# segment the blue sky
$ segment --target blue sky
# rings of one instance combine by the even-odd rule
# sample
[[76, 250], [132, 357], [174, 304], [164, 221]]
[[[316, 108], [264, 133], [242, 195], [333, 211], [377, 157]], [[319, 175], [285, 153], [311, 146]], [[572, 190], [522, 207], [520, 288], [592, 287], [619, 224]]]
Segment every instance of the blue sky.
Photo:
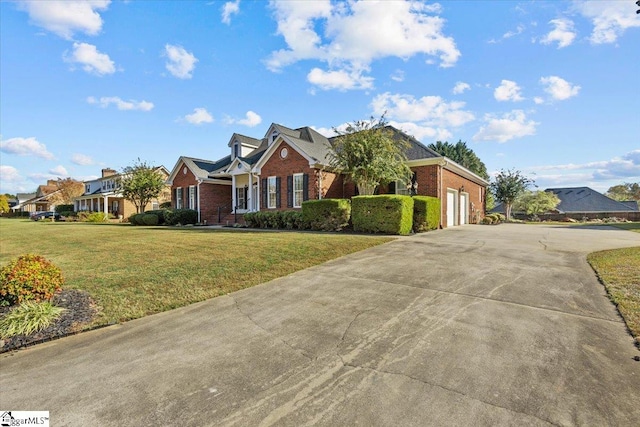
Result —
[[386, 113], [388, 122], [425, 142], [465, 140], [492, 172], [515, 167], [534, 179], [540, 188], [587, 185], [602, 191], [615, 184], [640, 181], [640, 131], [638, 127], [640, 59], [640, 20], [634, 1], [382, 1], [335, 2], [331, 1], [92, 1], [0, 1], [0, 193], [31, 191], [48, 179], [71, 177], [83, 180], [98, 176], [102, 167], [121, 169], [139, 159], [171, 169], [180, 155], [215, 160], [229, 153], [227, 143], [234, 132], [261, 138], [273, 121], [289, 127], [311, 126], [330, 136], [332, 127]]

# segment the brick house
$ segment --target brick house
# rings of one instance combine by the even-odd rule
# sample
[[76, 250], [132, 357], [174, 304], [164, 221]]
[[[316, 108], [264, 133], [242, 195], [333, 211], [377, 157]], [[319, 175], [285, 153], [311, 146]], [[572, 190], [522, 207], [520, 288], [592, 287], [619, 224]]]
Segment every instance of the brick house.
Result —
[[[93, 180], [84, 181], [85, 191], [82, 195], [74, 199], [74, 211], [102, 212], [113, 215], [117, 218], [127, 218], [131, 215], [136, 213], [136, 208], [134, 204], [123, 197], [118, 187], [118, 180], [120, 176], [117, 171], [109, 168], [101, 169], [101, 177]], [[145, 209], [158, 209], [160, 204], [171, 200], [168, 186], [166, 191], [148, 205]], [[163, 165], [155, 168], [158, 173], [165, 179], [169, 176], [169, 172]]]
[[[211, 161], [181, 156], [169, 176], [168, 183], [172, 189], [172, 206], [191, 208], [198, 211], [200, 223], [223, 223], [233, 220], [233, 215], [262, 210], [279, 210], [300, 209], [303, 201], [326, 198], [349, 198], [357, 194], [356, 186], [345, 177], [332, 171], [327, 156], [331, 149], [333, 138], [327, 138], [310, 127], [292, 129], [273, 123], [261, 140], [234, 133], [228, 143], [230, 155], [216, 161]], [[414, 173], [411, 183], [398, 182], [390, 183], [379, 188], [380, 194], [413, 194], [437, 197], [442, 199], [441, 228], [480, 221], [484, 214], [485, 198], [488, 182], [460, 165], [428, 148], [414, 138], [388, 125], [394, 139], [405, 141], [410, 145], [406, 152], [409, 166]]]
[[35, 193], [18, 193], [17, 195], [18, 203], [13, 206], [12, 210], [32, 213], [44, 211], [50, 211], [55, 209], [55, 203], [51, 203], [51, 196], [58, 192], [57, 181], [55, 180], [47, 180], [47, 184], [38, 186]]

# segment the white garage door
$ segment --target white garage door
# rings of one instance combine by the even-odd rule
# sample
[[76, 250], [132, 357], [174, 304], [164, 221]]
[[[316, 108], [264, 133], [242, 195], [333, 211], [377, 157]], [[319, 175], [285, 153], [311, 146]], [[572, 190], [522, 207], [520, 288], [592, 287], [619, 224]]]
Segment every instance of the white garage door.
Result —
[[457, 209], [456, 202], [457, 196], [456, 192], [452, 191], [447, 191], [447, 227], [450, 227], [456, 225], [456, 219]]
[[463, 193], [461, 194], [460, 195], [460, 225], [463, 225], [468, 223], [467, 219], [468, 217], [468, 194], [464, 193]]

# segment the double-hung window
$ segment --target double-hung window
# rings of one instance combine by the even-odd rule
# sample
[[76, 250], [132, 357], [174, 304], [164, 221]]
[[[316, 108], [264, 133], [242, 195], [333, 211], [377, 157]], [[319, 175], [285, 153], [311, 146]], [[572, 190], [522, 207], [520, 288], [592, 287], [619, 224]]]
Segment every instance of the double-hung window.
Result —
[[276, 191], [277, 189], [276, 178], [277, 177], [273, 176], [267, 178], [268, 193], [267, 208], [276, 208], [277, 200]]
[[303, 197], [304, 186], [303, 181], [304, 178], [302, 173], [298, 174], [293, 174], [293, 207], [296, 208], [302, 207]]
[[176, 209], [182, 209], [183, 207], [183, 190], [181, 187], [177, 187], [179, 188], [176, 188]]
[[191, 209], [196, 209], [196, 187], [194, 186], [189, 186], [189, 204], [188, 208]]

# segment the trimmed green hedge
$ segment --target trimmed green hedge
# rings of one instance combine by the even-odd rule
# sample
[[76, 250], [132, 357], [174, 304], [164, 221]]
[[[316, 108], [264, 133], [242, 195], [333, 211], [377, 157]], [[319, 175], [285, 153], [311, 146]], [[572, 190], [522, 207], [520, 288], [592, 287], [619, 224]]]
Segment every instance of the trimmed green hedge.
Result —
[[60, 204], [62, 205], [57, 205], [55, 208], [55, 212], [60, 214], [63, 215], [63, 212], [74, 212], [75, 208], [74, 204]]
[[162, 225], [166, 223], [165, 217], [165, 213], [170, 210], [168, 209], [160, 209], [156, 210], [149, 210], [144, 212], [144, 214], [153, 214], [157, 216], [158, 218], [158, 225]]
[[381, 195], [377, 196], [357, 196], [352, 198], [352, 220], [354, 231], [370, 233], [378, 233], [406, 235], [411, 233], [413, 222], [413, 212], [414, 202], [411, 196], [395, 195]]
[[179, 225], [196, 224], [197, 220], [197, 211], [192, 209], [176, 209], [172, 210], [166, 210], [164, 213], [164, 220], [167, 225]]
[[414, 203], [413, 214], [413, 231], [417, 233], [437, 229], [440, 224], [440, 220], [441, 200], [435, 197], [425, 196], [413, 196]]
[[302, 203], [302, 217], [308, 227], [313, 230], [322, 231], [339, 231], [348, 226], [351, 213], [351, 202], [347, 199], [324, 199], [320, 200], [310, 200]]
[[150, 226], [154, 226], [159, 224], [159, 219], [158, 215], [150, 213], [143, 213], [141, 219], [141, 223], [142, 221], [143, 225]]
[[248, 227], [255, 228], [285, 229], [292, 230], [302, 230], [307, 228], [301, 212], [299, 211], [260, 211], [258, 212], [245, 213], [243, 217]]

